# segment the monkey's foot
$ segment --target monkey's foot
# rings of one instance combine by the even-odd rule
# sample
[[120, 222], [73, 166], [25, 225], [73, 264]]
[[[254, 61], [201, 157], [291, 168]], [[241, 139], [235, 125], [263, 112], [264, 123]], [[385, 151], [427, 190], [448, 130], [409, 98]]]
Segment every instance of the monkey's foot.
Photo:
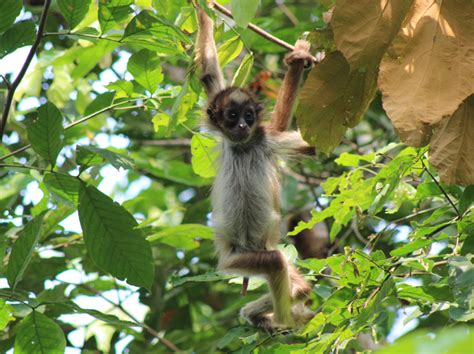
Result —
[[313, 61], [313, 58], [310, 52], [310, 44], [308, 41], [302, 40], [298, 40], [295, 45], [295, 49], [290, 53], [286, 55], [285, 59], [285, 63], [290, 66], [295, 63], [300, 61], [304, 61], [308, 65], [312, 65]]

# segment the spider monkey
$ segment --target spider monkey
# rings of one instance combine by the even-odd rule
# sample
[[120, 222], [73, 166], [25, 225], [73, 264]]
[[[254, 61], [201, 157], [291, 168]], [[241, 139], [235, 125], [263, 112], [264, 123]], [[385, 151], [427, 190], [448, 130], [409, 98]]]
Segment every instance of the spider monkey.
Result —
[[201, 7], [196, 6], [199, 26], [196, 58], [202, 69], [201, 81], [208, 97], [207, 115], [209, 128], [222, 136], [221, 151], [218, 170], [211, 192], [212, 206], [212, 222], [216, 232], [215, 244], [218, 256], [218, 270], [246, 277], [256, 275], [264, 276], [268, 283], [270, 293], [244, 306], [240, 314], [251, 324], [269, 330], [276, 328], [293, 327], [309, 320], [309, 311], [302, 303], [311, 292], [311, 288], [296, 269], [278, 249], [280, 222], [280, 190], [278, 157], [295, 157], [302, 154], [315, 154], [314, 148], [308, 145], [297, 131], [287, 132], [298, 90], [306, 63], [312, 63], [308, 41], [297, 40], [294, 50], [284, 58], [288, 67], [269, 124], [263, 124], [263, 107], [247, 90], [236, 87], [226, 87], [223, 75], [217, 59], [217, 53], [213, 35], [213, 22]]

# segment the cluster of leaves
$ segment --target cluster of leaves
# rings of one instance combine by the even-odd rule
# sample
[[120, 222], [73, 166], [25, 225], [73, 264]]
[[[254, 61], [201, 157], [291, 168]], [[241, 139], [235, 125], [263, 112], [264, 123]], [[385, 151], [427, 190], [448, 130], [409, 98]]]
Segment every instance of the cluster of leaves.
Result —
[[[349, 352], [375, 349], [389, 335], [402, 309], [411, 309], [405, 320], [426, 329], [400, 341], [398, 352], [468, 349], [473, 333], [469, 327], [458, 327], [433, 337], [428, 332], [473, 319], [473, 188], [443, 185], [428, 161], [426, 148], [418, 149], [390, 143], [397, 140], [376, 93], [377, 68], [390, 59], [384, 54], [398, 33], [415, 20], [426, 2], [389, 1], [337, 2], [330, 30], [322, 20], [332, 1], [276, 6], [274, 1], [230, 1], [236, 24], [219, 21], [216, 30], [220, 65], [232, 68], [227, 81], [243, 86], [248, 84], [271, 107], [281, 75], [278, 70], [284, 50], [244, 27], [252, 20], [290, 43], [307, 30], [316, 47], [327, 51], [326, 59], [309, 74], [297, 117], [305, 136], [327, 153], [345, 138], [333, 155], [284, 166], [282, 212], [286, 215], [312, 210], [311, 217], [289, 233], [297, 238], [319, 224], [327, 227], [324, 259], [309, 258], [296, 262], [314, 284], [311, 307], [317, 314], [304, 328], [289, 335], [265, 333], [240, 323], [236, 315], [242, 305], [266, 292], [262, 281], [251, 280], [249, 298], [239, 296], [241, 280], [216, 273], [212, 229], [208, 226], [209, 188], [215, 173], [215, 139], [199, 130], [200, 110], [205, 97], [195, 74], [192, 42], [197, 29], [194, 7], [185, 0], [60, 0], [52, 3], [47, 16], [41, 16], [43, 6], [23, 5], [21, 0], [5, 0], [0, 5], [0, 59], [39, 39], [37, 59], [17, 86], [15, 73], [2, 77], [2, 111], [9, 113], [9, 97], [13, 100], [0, 157], [0, 311], [0, 352], [12, 349], [19, 353], [58, 353], [69, 350], [160, 352], [183, 350], [201, 352]], [[447, 182], [472, 180], [464, 144], [458, 168]], [[443, 99], [442, 109], [456, 109], [467, 86], [462, 90], [445, 89], [457, 97]], [[445, 110], [450, 122], [466, 123], [470, 111], [467, 106], [460, 114]], [[451, 22], [451, 3], [445, 5], [440, 21]], [[400, 130], [387, 105], [387, 92], [381, 85], [384, 104], [396, 128]], [[293, 259], [298, 251], [289, 243], [282, 248]], [[415, 99], [393, 109], [414, 109]], [[365, 24], [371, 35], [350, 27]], [[262, 68], [273, 69], [278, 73], [271, 79]], [[364, 113], [365, 120], [346, 133], [346, 127], [355, 126]], [[431, 80], [415, 68], [413, 72], [424, 80]], [[354, 20], [355, 9], [359, 13], [360, 23]], [[446, 337], [461, 338], [446, 344]], [[420, 40], [424, 47], [432, 38]], [[45, 20], [36, 30], [35, 22]]]

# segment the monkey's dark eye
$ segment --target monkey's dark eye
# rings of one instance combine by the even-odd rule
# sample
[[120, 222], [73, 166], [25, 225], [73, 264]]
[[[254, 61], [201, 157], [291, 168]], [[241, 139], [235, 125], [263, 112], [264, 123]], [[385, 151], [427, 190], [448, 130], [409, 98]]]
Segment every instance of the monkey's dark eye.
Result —
[[251, 111], [247, 111], [245, 114], [245, 119], [252, 119], [253, 117], [253, 113]]
[[254, 121], [255, 120], [254, 113], [251, 111], [247, 111], [246, 113], [245, 111], [244, 118], [247, 123], [247, 124], [251, 125]]

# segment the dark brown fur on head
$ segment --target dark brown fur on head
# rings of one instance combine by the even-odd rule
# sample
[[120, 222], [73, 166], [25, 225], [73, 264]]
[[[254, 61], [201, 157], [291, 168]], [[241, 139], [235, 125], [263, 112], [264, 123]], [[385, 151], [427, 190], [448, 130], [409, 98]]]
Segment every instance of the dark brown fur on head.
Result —
[[210, 103], [207, 109], [207, 113], [211, 125], [219, 130], [229, 139], [233, 142], [244, 143], [250, 139], [261, 122], [263, 107], [260, 103], [258, 103], [251, 93], [244, 89], [236, 87], [230, 87], [218, 92]]

